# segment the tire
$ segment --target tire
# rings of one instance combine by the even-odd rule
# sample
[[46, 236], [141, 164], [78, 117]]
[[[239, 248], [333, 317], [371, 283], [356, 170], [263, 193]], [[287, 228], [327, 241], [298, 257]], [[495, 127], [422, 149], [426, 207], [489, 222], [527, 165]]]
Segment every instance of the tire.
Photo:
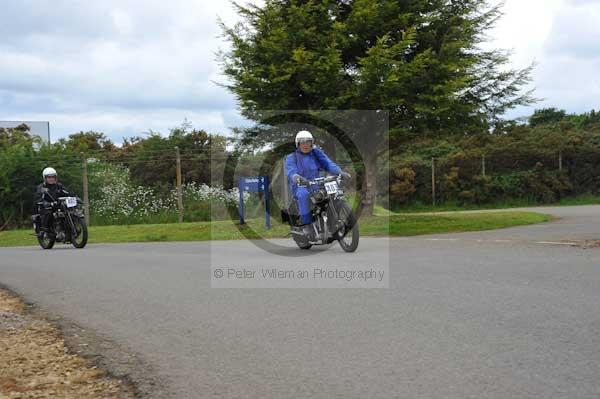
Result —
[[80, 249], [85, 247], [87, 243], [88, 239], [88, 231], [87, 226], [84, 219], [79, 217], [74, 216], [72, 219], [75, 227], [78, 233], [77, 240], [71, 238], [72, 245], [76, 248]]
[[341, 220], [345, 222], [347, 226], [351, 226], [350, 230], [338, 231], [338, 241], [342, 249], [346, 252], [355, 252], [358, 246], [359, 242], [359, 227], [351, 208], [348, 204], [344, 202], [340, 202], [338, 210], [338, 214]]
[[306, 239], [302, 237], [294, 236], [293, 238], [296, 243], [300, 249], [307, 250], [311, 248], [312, 246]]
[[42, 236], [44, 237], [37, 236], [37, 238], [38, 242], [42, 249], [52, 249], [55, 243], [55, 239], [50, 238], [46, 235]]

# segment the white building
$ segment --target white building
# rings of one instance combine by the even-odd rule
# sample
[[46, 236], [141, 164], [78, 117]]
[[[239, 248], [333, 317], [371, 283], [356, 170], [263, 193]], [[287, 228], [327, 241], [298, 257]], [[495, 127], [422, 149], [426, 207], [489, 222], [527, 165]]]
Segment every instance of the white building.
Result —
[[45, 141], [49, 143], [50, 141], [50, 129], [49, 122], [45, 121], [0, 121], [0, 128], [13, 128], [18, 126], [22, 124], [26, 124], [30, 129], [30, 134], [36, 135], [40, 137]]

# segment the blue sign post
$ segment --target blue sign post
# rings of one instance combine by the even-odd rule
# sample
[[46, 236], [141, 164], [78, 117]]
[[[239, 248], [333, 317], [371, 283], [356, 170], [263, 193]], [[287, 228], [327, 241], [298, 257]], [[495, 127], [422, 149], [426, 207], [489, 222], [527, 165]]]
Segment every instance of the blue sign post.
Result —
[[255, 192], [264, 194], [265, 210], [265, 229], [270, 229], [269, 193], [269, 183], [268, 176], [260, 176], [256, 177], [241, 177], [239, 182], [240, 224], [244, 224], [244, 192]]

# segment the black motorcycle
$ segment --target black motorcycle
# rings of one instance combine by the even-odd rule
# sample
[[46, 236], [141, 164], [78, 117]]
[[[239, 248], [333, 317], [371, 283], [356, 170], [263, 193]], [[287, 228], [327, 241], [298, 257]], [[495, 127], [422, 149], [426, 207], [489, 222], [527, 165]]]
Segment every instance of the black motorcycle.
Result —
[[357, 221], [351, 208], [346, 201], [341, 187], [342, 179], [341, 175], [315, 178], [303, 186], [312, 188], [310, 197], [311, 205], [312, 222], [309, 227], [315, 233], [307, 236], [300, 225], [300, 218], [296, 199], [292, 201], [289, 208], [281, 211], [283, 221], [289, 223], [291, 227], [291, 235], [300, 249], [309, 249], [314, 245], [325, 245], [337, 240], [344, 252], [353, 252], [357, 249], [359, 241], [359, 230]]
[[46, 211], [52, 212], [52, 217], [53, 221], [50, 227], [49, 231], [42, 231], [41, 226], [41, 218], [39, 214], [33, 217], [34, 230], [40, 245], [43, 249], [50, 249], [54, 247], [55, 242], [70, 243], [76, 248], [84, 248], [88, 240], [88, 231], [82, 206], [82, 201], [77, 197], [59, 197], [56, 202], [39, 202], [37, 205], [46, 209]]

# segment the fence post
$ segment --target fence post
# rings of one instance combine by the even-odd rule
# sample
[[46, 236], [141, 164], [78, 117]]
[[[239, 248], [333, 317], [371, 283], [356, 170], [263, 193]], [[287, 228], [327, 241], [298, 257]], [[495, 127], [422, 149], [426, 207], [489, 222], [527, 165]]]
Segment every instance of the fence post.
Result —
[[244, 215], [244, 195], [243, 177], [240, 177], [239, 180], [238, 184], [239, 196], [239, 205], [240, 221], [240, 225], [241, 225], [245, 224]]
[[178, 215], [178, 223], [183, 223], [183, 210], [182, 187], [182, 182], [181, 165], [180, 152], [178, 147], [175, 147], [176, 153], [176, 181], [177, 193]]
[[270, 211], [269, 194], [269, 190], [270, 182], [268, 176], [264, 176], [264, 188], [263, 192], [265, 205], [265, 229], [269, 230], [271, 226], [270, 219]]
[[485, 176], [486, 176], [486, 161], [485, 154], [482, 154], [482, 175]]
[[88, 174], [88, 167], [87, 156], [83, 153], [81, 153], [82, 157], [82, 169], [83, 191], [83, 196], [84, 216], [88, 227], [91, 223], [90, 218], [89, 201], [89, 197]]
[[432, 157], [431, 177], [432, 181], [432, 203], [435, 208], [436, 205], [436, 197], [435, 170], [435, 158]]
[[562, 166], [562, 152], [563, 151], [559, 150], [558, 159], [559, 172], [562, 172], [563, 167]]
[[283, 202], [282, 206], [287, 209], [289, 206], [289, 191], [288, 193], [289, 188], [286, 173], [285, 166], [285, 162], [282, 162], [281, 174], [281, 178], [283, 198]]

